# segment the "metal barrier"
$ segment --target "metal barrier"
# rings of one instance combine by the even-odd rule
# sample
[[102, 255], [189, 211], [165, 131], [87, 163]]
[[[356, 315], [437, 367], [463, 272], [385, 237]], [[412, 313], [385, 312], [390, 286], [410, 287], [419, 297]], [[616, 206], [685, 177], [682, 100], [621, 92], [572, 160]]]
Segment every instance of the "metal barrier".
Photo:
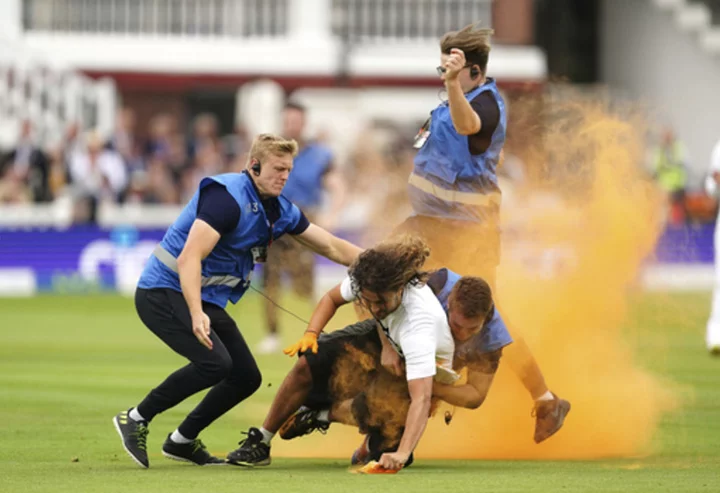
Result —
[[[293, 24], [303, 21], [293, 15], [293, 0], [23, 0], [23, 26], [26, 31], [192, 37], [272, 37], [287, 36]], [[347, 36], [354, 41], [433, 39], [450, 30], [478, 21], [490, 26], [493, 0], [332, 0], [332, 31], [337, 36]], [[312, 11], [326, 6], [305, 0], [298, 7]]]
[[289, 0], [23, 0], [23, 23], [25, 31], [166, 36], [197, 37], [248, 37], [263, 36], [268, 37], [283, 36], [287, 34]]
[[484, 26], [491, 25], [492, 0], [333, 0], [334, 20], [333, 31], [335, 35], [348, 38], [350, 42], [384, 42], [388, 40], [436, 39], [446, 32], [459, 28], [471, 23], [481, 21]]

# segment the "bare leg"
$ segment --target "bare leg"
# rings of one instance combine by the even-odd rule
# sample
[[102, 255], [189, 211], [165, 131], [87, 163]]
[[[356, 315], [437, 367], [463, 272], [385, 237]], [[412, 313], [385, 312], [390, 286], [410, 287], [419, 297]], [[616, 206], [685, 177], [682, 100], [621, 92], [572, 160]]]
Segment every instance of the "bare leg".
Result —
[[[264, 299], [264, 303], [268, 334], [277, 335], [278, 331], [278, 323], [277, 306], [268, 299]], [[279, 298], [280, 289], [278, 284], [273, 276], [268, 278], [265, 288], [265, 293], [268, 298], [275, 300]]]
[[514, 342], [504, 349], [504, 354], [508, 363], [513, 371], [518, 377], [531, 395], [535, 403], [533, 414], [536, 418], [534, 437], [535, 443], [540, 443], [554, 434], [563, 426], [565, 418], [571, 408], [570, 402], [560, 398], [550, 392], [545, 382], [544, 377], [536, 361], [524, 339], [513, 334]]
[[281, 281], [285, 263], [282, 258], [282, 248], [276, 249], [272, 247], [268, 253], [268, 260], [263, 270], [263, 274], [265, 297], [263, 304], [266, 326], [266, 336], [261, 340], [256, 349], [258, 354], [273, 354], [280, 351], [281, 343], [278, 332], [278, 310], [275, 304], [270, 300], [278, 300], [281, 292]]
[[513, 333], [514, 342], [504, 349], [503, 356], [513, 371], [521, 381], [534, 400], [538, 399], [549, 391], [542, 373], [537, 362], [524, 339]]
[[301, 357], [290, 372], [286, 377], [280, 387], [275, 397], [263, 424], [263, 428], [272, 433], [276, 433], [285, 421], [297, 411], [303, 404], [310, 393], [313, 381], [309, 366], [305, 357]]

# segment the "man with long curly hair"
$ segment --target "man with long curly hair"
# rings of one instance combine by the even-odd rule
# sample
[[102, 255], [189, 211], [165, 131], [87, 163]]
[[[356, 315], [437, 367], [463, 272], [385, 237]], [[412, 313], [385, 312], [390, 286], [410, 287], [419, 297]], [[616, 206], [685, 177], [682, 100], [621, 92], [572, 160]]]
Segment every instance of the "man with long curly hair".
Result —
[[[315, 386], [302, 408], [284, 423], [278, 433], [283, 439], [289, 440], [317, 431], [325, 433], [333, 421], [357, 427], [366, 435], [362, 444], [352, 456], [352, 464], [362, 464], [379, 460], [383, 453], [397, 449], [403, 429], [410, 398], [397, 375], [402, 373], [401, 368], [382, 368], [379, 355], [372, 346], [359, 347], [356, 343], [336, 363], [329, 387]], [[503, 320], [492, 299], [492, 292], [487, 282], [478, 277], [463, 276], [444, 268], [430, 273], [427, 283], [445, 310], [455, 345], [453, 369], [457, 371], [467, 367], [467, 381], [461, 385], [453, 385], [436, 378], [433, 384], [433, 403], [439, 399], [452, 405], [469, 409], [477, 409], [483, 404], [493, 381], [504, 349], [513, 341]], [[375, 323], [370, 319], [320, 337], [320, 346], [374, 331]], [[369, 373], [357, 370], [367, 368], [374, 370]]]
[[[350, 268], [346, 279], [323, 296], [312, 315], [307, 331], [299, 342], [285, 350], [287, 355], [302, 354], [278, 391], [262, 428], [250, 428], [240, 447], [228, 455], [227, 462], [245, 466], [266, 465], [270, 464], [270, 441], [284, 423], [305, 403], [314, 388], [329, 387], [338, 362], [346, 355], [355, 351], [378, 355], [381, 361], [371, 361], [364, 370], [360, 367], [356, 368], [355, 379], [371, 381], [383, 367], [395, 368], [396, 377], [401, 376], [401, 357], [404, 361], [405, 391], [409, 397], [397, 450], [382, 454], [379, 463], [387, 469], [400, 469], [406, 464], [423, 433], [430, 414], [434, 380], [452, 384], [458, 377], [452, 368], [455, 345], [443, 307], [426, 283], [429, 274], [421, 269], [430, 252], [426, 244], [416, 237], [404, 236], [380, 244], [362, 253]], [[370, 312], [374, 320], [369, 321], [370, 327], [376, 324], [377, 330], [365, 330], [319, 344], [317, 339], [339, 307], [357, 300]], [[345, 392], [354, 385], [344, 385]]]

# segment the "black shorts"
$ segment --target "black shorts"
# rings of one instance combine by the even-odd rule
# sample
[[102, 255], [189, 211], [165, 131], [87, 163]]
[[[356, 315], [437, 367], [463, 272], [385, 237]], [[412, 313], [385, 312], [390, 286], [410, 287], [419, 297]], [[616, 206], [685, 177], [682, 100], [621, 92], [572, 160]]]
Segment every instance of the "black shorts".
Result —
[[[376, 438], [376, 448], [380, 451], [395, 451], [402, 436], [410, 400], [406, 379], [391, 374], [382, 367], [380, 359], [382, 348], [375, 321], [371, 319], [356, 323], [334, 332], [321, 335], [318, 342], [318, 352], [302, 354], [307, 360], [313, 379], [313, 387], [304, 405], [312, 409], [328, 409], [335, 403], [348, 399], [353, 399], [352, 412], [362, 433], [369, 433]], [[502, 349], [475, 355], [471, 358], [455, 361], [462, 366], [467, 366], [470, 370], [493, 374], [497, 371]], [[433, 398], [432, 413], [438, 402]]]
[[376, 322], [371, 319], [353, 324], [343, 329], [321, 336], [316, 354], [309, 353], [305, 354], [313, 377], [313, 388], [304, 405], [312, 409], [326, 409], [338, 402], [352, 399], [352, 412], [361, 433], [376, 433], [381, 439], [378, 443], [382, 450], [390, 450], [398, 444], [402, 434], [410, 402], [407, 381], [404, 375], [398, 376], [392, 374], [382, 367], [381, 360], [382, 344], [377, 331]]
[[[305, 405], [311, 408], [327, 408], [335, 401], [352, 396], [357, 390], [362, 388], [364, 382], [374, 370], [381, 368], [380, 357], [382, 347], [375, 320], [369, 319], [348, 326], [343, 329], [321, 335], [318, 341], [318, 353], [307, 352], [303, 354], [310, 368], [313, 380], [313, 389]], [[365, 371], [349, 372], [338, 366], [362, 364]], [[353, 372], [352, 376], [346, 375]]]

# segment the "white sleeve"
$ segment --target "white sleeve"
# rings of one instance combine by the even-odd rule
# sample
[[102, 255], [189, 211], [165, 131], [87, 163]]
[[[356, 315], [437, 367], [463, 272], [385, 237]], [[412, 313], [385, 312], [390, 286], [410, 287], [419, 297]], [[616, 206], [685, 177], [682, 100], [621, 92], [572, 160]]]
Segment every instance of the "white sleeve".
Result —
[[352, 289], [352, 282], [349, 276], [346, 276], [342, 282], [340, 286], [340, 292], [342, 297], [345, 301], [350, 302], [355, 301], [357, 298], [354, 293]]
[[407, 381], [435, 376], [436, 372], [437, 319], [433, 314], [426, 311], [416, 311], [408, 313], [405, 325], [399, 333], [399, 343], [405, 359]]
[[705, 189], [707, 194], [712, 196], [716, 196], [718, 192], [718, 186], [713, 176], [713, 173], [720, 172], [720, 141], [718, 141], [713, 150], [711, 155], [711, 159], [710, 168], [707, 176], [705, 182]]
[[109, 182], [114, 193], [119, 193], [124, 189], [127, 184], [127, 172], [125, 163], [119, 154], [118, 154], [113, 151], [107, 151], [104, 155], [104, 173]]

